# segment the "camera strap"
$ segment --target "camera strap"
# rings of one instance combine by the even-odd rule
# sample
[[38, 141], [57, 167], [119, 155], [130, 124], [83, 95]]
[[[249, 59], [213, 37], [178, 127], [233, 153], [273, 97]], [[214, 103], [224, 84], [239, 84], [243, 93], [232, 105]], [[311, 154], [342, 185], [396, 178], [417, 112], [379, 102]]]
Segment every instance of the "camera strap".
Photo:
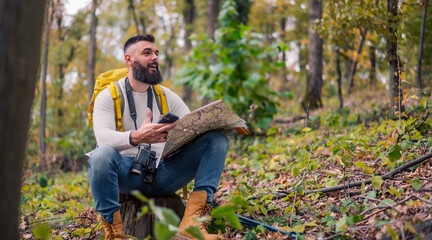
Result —
[[[131, 86], [128, 77], [126, 77], [125, 82], [125, 87], [128, 103], [131, 117], [134, 122], [135, 128], [136, 130], [137, 128], [136, 120], [137, 116], [137, 115], [133, 97]], [[147, 104], [148, 108], [152, 111], [151, 121], [152, 123], [153, 116], [153, 112], [152, 108], [153, 102], [153, 93], [151, 85], [149, 85], [147, 92], [148, 99], [147, 100]], [[149, 143], [149, 148], [151, 148], [151, 146]]]

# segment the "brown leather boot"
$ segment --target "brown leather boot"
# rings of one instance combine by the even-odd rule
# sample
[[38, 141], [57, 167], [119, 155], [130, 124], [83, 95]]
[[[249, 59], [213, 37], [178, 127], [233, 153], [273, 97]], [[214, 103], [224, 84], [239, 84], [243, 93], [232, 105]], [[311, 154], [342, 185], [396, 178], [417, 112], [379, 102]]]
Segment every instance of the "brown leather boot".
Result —
[[197, 191], [191, 193], [190, 197], [187, 204], [184, 216], [178, 228], [180, 230], [175, 239], [182, 240], [187, 240], [191, 239], [195, 240], [196, 238], [186, 232], [186, 229], [191, 226], [198, 226], [205, 239], [206, 240], [216, 240], [220, 237], [216, 234], [209, 234], [206, 229], [204, 223], [200, 223], [196, 221], [197, 218], [202, 217], [205, 213], [207, 202], [207, 191]]
[[125, 233], [124, 233], [123, 229], [122, 218], [121, 220], [120, 210], [116, 210], [118, 211], [114, 212], [113, 219], [113, 223], [111, 224], [106, 221], [102, 216], [100, 216], [105, 232], [105, 239], [109, 240], [113, 239], [115, 240], [126, 239]]

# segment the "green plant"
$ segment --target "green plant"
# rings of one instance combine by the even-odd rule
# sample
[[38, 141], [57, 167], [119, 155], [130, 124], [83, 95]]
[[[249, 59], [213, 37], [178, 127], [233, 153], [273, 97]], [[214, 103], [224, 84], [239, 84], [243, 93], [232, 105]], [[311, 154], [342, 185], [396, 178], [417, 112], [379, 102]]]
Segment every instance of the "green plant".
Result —
[[221, 98], [237, 113], [255, 126], [266, 128], [272, 120], [276, 110], [278, 94], [268, 87], [269, 74], [279, 67], [285, 67], [284, 63], [277, 62], [277, 55], [279, 51], [284, 51], [288, 48], [282, 42], [268, 47], [264, 46], [259, 34], [253, 32], [251, 28], [240, 23], [236, 17], [237, 13], [234, 0], [229, 0], [224, 2], [218, 18], [220, 28], [216, 31], [214, 40], [208, 38], [203, 35], [195, 35], [191, 38], [196, 44], [186, 59], [185, 63], [178, 73], [176, 84], [186, 84], [200, 93], [202, 97], [215, 100]]

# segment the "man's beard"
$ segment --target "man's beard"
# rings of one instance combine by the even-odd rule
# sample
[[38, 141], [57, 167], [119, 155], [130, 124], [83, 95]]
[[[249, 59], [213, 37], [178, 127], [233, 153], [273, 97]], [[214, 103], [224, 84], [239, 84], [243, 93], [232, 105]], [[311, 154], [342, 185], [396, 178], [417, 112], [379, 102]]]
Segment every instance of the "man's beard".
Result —
[[163, 80], [163, 79], [158, 68], [157, 63], [151, 63], [147, 65], [156, 65], [156, 70], [154, 73], [150, 73], [149, 69], [134, 61], [133, 66], [133, 77], [137, 80], [141, 82], [146, 84], [155, 85], [160, 84]]

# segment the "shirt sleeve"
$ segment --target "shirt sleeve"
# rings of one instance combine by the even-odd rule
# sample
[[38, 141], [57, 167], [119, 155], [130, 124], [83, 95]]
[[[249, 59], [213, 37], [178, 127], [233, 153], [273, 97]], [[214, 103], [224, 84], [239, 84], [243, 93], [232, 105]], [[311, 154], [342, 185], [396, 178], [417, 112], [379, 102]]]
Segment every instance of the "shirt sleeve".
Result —
[[115, 119], [114, 102], [111, 96], [111, 94], [108, 87], [99, 93], [95, 101], [94, 107], [93, 118], [93, 128], [98, 147], [99, 146], [108, 146], [112, 147], [118, 151], [121, 151], [135, 147], [130, 144], [129, 137], [132, 131], [121, 132], [116, 129]]

